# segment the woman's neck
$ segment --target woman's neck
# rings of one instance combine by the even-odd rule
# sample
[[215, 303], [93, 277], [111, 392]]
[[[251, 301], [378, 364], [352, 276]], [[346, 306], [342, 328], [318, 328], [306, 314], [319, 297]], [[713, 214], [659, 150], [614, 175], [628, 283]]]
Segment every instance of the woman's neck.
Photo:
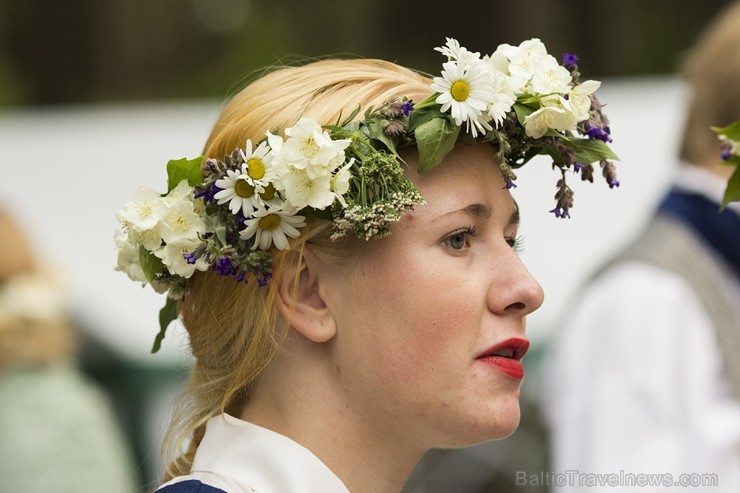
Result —
[[400, 491], [414, 467], [426, 450], [421, 447], [414, 449], [403, 432], [408, 430], [399, 422], [383, 423], [356, 406], [341, 392], [341, 386], [332, 384], [336, 379], [335, 371], [320, 358], [302, 359], [300, 366], [279, 357], [254, 386], [252, 395], [240, 418], [287, 436], [308, 449], [342, 480], [351, 492], [366, 493]]

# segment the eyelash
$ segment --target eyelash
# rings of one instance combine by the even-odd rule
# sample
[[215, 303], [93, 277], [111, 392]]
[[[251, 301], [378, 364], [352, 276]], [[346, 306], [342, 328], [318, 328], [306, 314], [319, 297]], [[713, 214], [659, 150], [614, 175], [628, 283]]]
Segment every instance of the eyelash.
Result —
[[513, 236], [509, 236], [505, 238], [507, 242], [516, 254], [521, 254], [524, 249], [523, 246], [523, 237], [520, 235]]
[[[456, 237], [462, 235], [466, 237], [473, 237], [477, 236], [478, 232], [477, 228], [474, 226], [469, 226], [455, 231], [446, 237], [443, 242], [449, 249], [455, 252], [460, 252], [464, 250], [462, 249], [453, 248], [451, 244], [451, 240]], [[467, 240], [466, 242], [466, 247], [469, 246]]]
[[[444, 244], [453, 251], [458, 252], [464, 251], [461, 249], [453, 248], [450, 241], [457, 236], [464, 235], [467, 237], [473, 237], [477, 236], [478, 232], [477, 228], [474, 226], [469, 226], [464, 228], [463, 228], [456, 231], [447, 236], [443, 241]], [[520, 254], [523, 250], [523, 240], [521, 235], [516, 235], [514, 236], [509, 236], [505, 237], [506, 242], [516, 254]], [[468, 246], [466, 241], [466, 247]]]

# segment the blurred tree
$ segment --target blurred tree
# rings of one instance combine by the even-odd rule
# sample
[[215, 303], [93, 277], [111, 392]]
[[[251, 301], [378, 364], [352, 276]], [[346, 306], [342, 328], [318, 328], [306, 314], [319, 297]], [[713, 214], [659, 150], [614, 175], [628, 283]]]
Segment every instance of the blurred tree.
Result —
[[240, 86], [253, 70], [263, 66], [293, 60], [293, 54], [309, 57], [344, 54], [385, 58], [429, 72], [438, 72], [441, 57], [430, 48], [443, 44], [445, 36], [456, 37], [465, 45], [489, 53], [501, 42], [517, 43], [529, 37], [541, 37], [555, 56], [564, 51], [580, 53], [586, 74], [594, 77], [657, 74], [675, 71], [681, 54], [709, 18], [729, 0], [619, 0], [528, 0], [472, 0], [454, 5], [443, 0], [375, 0], [371, 2], [336, 0], [101, 0], [0, 0], [0, 105], [69, 103], [156, 98], [222, 96]]

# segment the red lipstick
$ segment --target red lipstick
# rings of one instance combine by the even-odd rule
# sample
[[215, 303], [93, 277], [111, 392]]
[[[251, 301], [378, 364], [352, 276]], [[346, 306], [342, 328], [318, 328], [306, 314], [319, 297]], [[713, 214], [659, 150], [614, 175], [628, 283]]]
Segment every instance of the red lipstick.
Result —
[[519, 338], [510, 338], [490, 348], [477, 357], [476, 359], [487, 364], [513, 378], [520, 379], [524, 377], [524, 371], [523, 366], [520, 360], [528, 350], [530, 344], [528, 340]]

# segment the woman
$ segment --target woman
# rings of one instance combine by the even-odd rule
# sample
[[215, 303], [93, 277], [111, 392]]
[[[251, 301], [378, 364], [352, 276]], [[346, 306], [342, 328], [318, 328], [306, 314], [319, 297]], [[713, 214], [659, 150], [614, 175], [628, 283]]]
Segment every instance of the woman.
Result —
[[[299, 492], [399, 491], [413, 466], [432, 447], [460, 447], [509, 435], [518, 426], [522, 357], [528, 348], [523, 319], [542, 303], [543, 292], [516, 255], [518, 210], [508, 191], [516, 178], [512, 170], [539, 152], [556, 155], [562, 172], [555, 215], [567, 217], [573, 194], [564, 182], [566, 168], [587, 174], [592, 161], [577, 160], [587, 146], [605, 161], [611, 154], [603, 140], [609, 127], [592, 95], [599, 83], [578, 83], [574, 56], [564, 68], [548, 55], [538, 39], [503, 47], [484, 59], [450, 39], [439, 51], [448, 57], [441, 77], [432, 80], [391, 63], [375, 60], [330, 60], [274, 71], [248, 85], [226, 106], [205, 147], [206, 160], [170, 162], [168, 195], [141, 188], [119, 215], [127, 233], [119, 238], [119, 269], [175, 297], [196, 359], [186, 400], [169, 433], [169, 483], [157, 491]], [[170, 301], [162, 312], [163, 327], [178, 314]], [[576, 138], [590, 131], [600, 139]]]

